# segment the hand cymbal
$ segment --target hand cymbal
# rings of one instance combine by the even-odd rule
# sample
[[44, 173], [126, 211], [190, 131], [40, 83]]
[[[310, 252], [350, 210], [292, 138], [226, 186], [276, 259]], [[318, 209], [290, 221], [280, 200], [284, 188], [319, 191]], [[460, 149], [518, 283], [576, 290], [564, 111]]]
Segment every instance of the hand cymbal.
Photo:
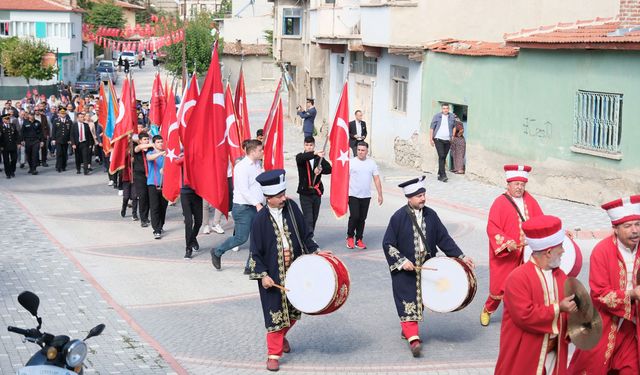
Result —
[[565, 296], [575, 295], [574, 300], [577, 306], [577, 311], [568, 314], [568, 326], [567, 333], [576, 347], [583, 350], [589, 350], [596, 346], [601, 337], [603, 328], [601, 318], [599, 313], [595, 308], [589, 295], [584, 286], [575, 278], [570, 277], [566, 281], [564, 286]]

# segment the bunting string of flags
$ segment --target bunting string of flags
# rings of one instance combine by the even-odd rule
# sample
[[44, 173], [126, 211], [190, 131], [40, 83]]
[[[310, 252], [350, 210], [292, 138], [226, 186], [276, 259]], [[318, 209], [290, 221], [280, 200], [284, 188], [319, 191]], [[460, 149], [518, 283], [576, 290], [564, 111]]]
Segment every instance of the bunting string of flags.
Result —
[[[151, 28], [149, 24], [140, 27], [141, 31], [149, 28], [149, 32], [136, 33], [134, 29], [129, 30], [125, 29], [107, 28], [102, 27], [94, 28], [93, 26], [85, 24], [83, 27], [83, 41], [90, 42], [94, 42], [102, 47], [120, 51], [135, 51], [140, 52], [144, 50], [156, 50], [160, 48], [178, 43], [184, 40], [185, 34], [184, 28], [178, 29], [163, 35], [156, 35], [156, 28]], [[112, 38], [119, 37], [128, 37], [137, 34], [144, 38], [137, 41], [116, 40]]]

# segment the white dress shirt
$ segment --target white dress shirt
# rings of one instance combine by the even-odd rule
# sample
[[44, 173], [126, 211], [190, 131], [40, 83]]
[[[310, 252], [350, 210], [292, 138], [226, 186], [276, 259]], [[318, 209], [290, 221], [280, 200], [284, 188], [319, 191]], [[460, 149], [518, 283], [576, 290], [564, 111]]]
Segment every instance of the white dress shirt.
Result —
[[234, 169], [234, 187], [233, 204], [251, 205], [255, 206], [259, 204], [263, 204], [265, 199], [259, 183], [256, 181], [256, 177], [263, 171], [258, 161], [252, 161], [250, 157], [245, 157], [237, 163]]

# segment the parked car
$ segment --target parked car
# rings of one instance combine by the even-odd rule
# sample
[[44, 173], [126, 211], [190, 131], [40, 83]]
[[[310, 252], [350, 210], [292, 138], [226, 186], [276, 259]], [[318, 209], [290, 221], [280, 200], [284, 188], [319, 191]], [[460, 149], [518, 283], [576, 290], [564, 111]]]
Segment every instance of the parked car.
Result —
[[117, 66], [115, 62], [110, 60], [102, 60], [97, 64], [96, 70], [100, 76], [100, 80], [105, 81], [105, 82], [111, 80], [116, 85], [118, 76], [117, 71]]
[[120, 56], [121, 56], [124, 61], [125, 59], [129, 61], [130, 66], [137, 66], [138, 62], [136, 53], [132, 51], [123, 51]]
[[92, 71], [81, 74], [74, 85], [74, 90], [78, 92], [85, 90], [90, 93], [97, 92], [99, 91], [100, 81], [101, 78], [99, 73], [96, 71]]

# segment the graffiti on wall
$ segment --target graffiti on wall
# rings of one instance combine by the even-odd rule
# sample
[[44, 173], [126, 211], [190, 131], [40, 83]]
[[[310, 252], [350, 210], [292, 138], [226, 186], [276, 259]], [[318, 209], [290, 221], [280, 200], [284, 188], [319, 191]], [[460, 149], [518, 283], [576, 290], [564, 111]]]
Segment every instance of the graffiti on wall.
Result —
[[549, 121], [539, 121], [534, 118], [525, 117], [522, 126], [522, 130], [523, 134], [532, 137], [536, 137], [542, 139], [551, 139], [552, 135], [553, 124]]

